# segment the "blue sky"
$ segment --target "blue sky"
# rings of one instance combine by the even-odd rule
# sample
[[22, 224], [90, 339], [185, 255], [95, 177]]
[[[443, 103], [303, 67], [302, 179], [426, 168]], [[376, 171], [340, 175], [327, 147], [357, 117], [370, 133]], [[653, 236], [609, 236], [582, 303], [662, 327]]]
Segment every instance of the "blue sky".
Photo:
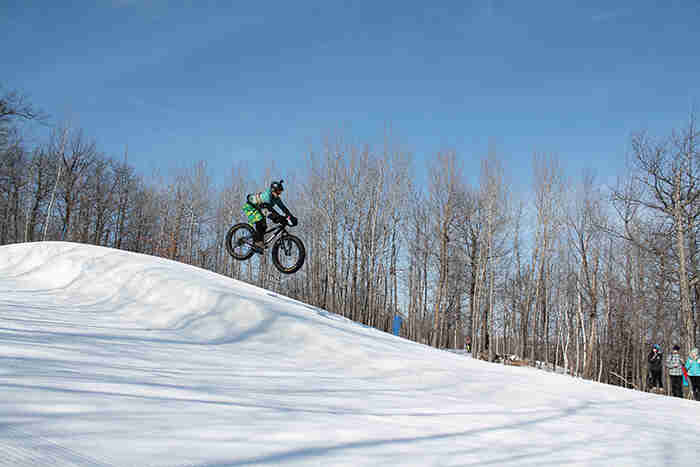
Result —
[[69, 121], [96, 139], [103, 152], [119, 157], [128, 143], [130, 162], [146, 176], [154, 168], [188, 167], [203, 159], [221, 180], [233, 165], [243, 160], [263, 169], [274, 164], [282, 172], [299, 170], [310, 143], [318, 149], [322, 137], [332, 131], [356, 142], [379, 143], [388, 124], [398, 141], [415, 155], [417, 167], [440, 150], [455, 149], [469, 171], [478, 171], [478, 161], [492, 146], [516, 178], [530, 173], [532, 152], [557, 153], [572, 172], [587, 166], [603, 177], [620, 170], [630, 132], [643, 128], [662, 135], [685, 121], [691, 108], [700, 100], [700, 5], [695, 1], [516, 1], [496, 0], [433, 2], [396, 1], [242, 2], [218, 1], [104, 0], [62, 2], [9, 0], [0, 5], [0, 29], [5, 35], [0, 62], [3, 86], [21, 90], [51, 115], [54, 122]]

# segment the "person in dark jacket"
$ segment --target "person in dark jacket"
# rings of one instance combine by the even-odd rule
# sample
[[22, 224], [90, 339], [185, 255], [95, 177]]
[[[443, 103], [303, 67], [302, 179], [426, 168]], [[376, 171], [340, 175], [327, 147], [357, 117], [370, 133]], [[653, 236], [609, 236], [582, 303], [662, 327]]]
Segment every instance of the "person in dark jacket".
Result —
[[648, 356], [649, 370], [649, 386], [652, 391], [656, 388], [663, 389], [662, 375], [663, 367], [663, 357], [661, 349], [658, 344], [654, 344]]
[[683, 383], [682, 362], [679, 353], [680, 349], [680, 345], [674, 345], [672, 354], [667, 357], [666, 366], [669, 370], [669, 374], [671, 381], [671, 388], [672, 396], [683, 398]]

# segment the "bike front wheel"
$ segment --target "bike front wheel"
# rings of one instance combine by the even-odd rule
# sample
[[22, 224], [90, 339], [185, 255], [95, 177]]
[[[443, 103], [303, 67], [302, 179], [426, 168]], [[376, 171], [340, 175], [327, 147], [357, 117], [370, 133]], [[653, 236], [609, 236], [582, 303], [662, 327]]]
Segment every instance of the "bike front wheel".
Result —
[[235, 260], [248, 260], [254, 253], [252, 246], [254, 239], [254, 230], [248, 223], [238, 223], [230, 228], [226, 236], [225, 245], [228, 252]]
[[293, 235], [284, 235], [277, 240], [273, 245], [271, 254], [274, 266], [282, 273], [287, 274], [291, 274], [296, 272], [301, 268], [304, 263], [306, 254], [304, 245], [301, 239]]

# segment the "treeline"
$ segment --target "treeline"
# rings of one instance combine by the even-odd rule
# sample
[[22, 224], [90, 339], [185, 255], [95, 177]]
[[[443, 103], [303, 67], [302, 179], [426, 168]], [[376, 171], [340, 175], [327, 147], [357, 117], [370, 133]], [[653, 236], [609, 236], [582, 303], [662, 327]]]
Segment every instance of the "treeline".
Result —
[[[570, 373], [608, 383], [643, 388], [646, 383], [646, 354], [651, 343], [680, 344], [686, 352], [697, 343], [698, 264], [699, 162], [695, 119], [667, 137], [655, 138], [642, 132], [630, 138], [630, 164], [616, 187], [603, 187], [590, 172], [570, 177], [555, 156], [533, 155], [533, 186], [528, 198], [514, 197], [505, 168], [494, 154], [475, 160], [449, 151], [437, 153], [426, 167], [416, 167], [409, 152], [389, 137], [380, 145], [357, 145], [333, 137], [309, 151], [301, 176], [251, 172], [244, 164], [232, 167], [225, 187], [214, 187], [204, 160], [173, 176], [147, 179], [129, 166], [129, 154], [107, 155], [100, 151], [97, 142], [73, 127], [55, 127], [46, 142], [30, 143], [21, 137], [22, 121], [43, 118], [19, 93], [6, 92], [0, 98], [0, 244], [52, 240], [89, 243], [173, 259], [256, 284], [388, 332], [397, 313], [404, 318], [401, 333], [406, 338], [440, 348], [463, 348], [468, 338], [474, 354], [493, 360], [496, 355], [517, 354], [520, 358], [566, 367]], [[300, 273], [282, 277], [262, 256], [242, 263], [231, 260], [223, 245], [227, 228], [242, 219], [241, 206], [246, 194], [266, 187], [272, 178], [286, 179], [285, 201], [301, 222], [294, 232], [304, 239], [309, 255]]]

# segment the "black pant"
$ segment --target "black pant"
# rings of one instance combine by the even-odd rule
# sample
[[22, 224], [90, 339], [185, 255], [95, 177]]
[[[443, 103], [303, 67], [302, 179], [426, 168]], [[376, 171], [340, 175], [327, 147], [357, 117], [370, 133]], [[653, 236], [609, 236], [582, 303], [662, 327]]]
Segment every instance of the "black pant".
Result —
[[660, 370], [650, 370], [650, 379], [649, 383], [651, 388], [657, 387], [662, 388], [663, 388], [662, 376], [662, 371]]
[[265, 233], [267, 229], [267, 225], [265, 217], [264, 216], [261, 220], [255, 223], [255, 233], [254, 240], [257, 241], [261, 241], [261, 243], [264, 239], [264, 233]]
[[672, 396], [683, 398], [683, 376], [681, 375], [675, 376], [677, 375], [670, 375], [671, 383]]
[[689, 376], [692, 386], [694, 394], [694, 398], [696, 401], [700, 401], [700, 376]]

